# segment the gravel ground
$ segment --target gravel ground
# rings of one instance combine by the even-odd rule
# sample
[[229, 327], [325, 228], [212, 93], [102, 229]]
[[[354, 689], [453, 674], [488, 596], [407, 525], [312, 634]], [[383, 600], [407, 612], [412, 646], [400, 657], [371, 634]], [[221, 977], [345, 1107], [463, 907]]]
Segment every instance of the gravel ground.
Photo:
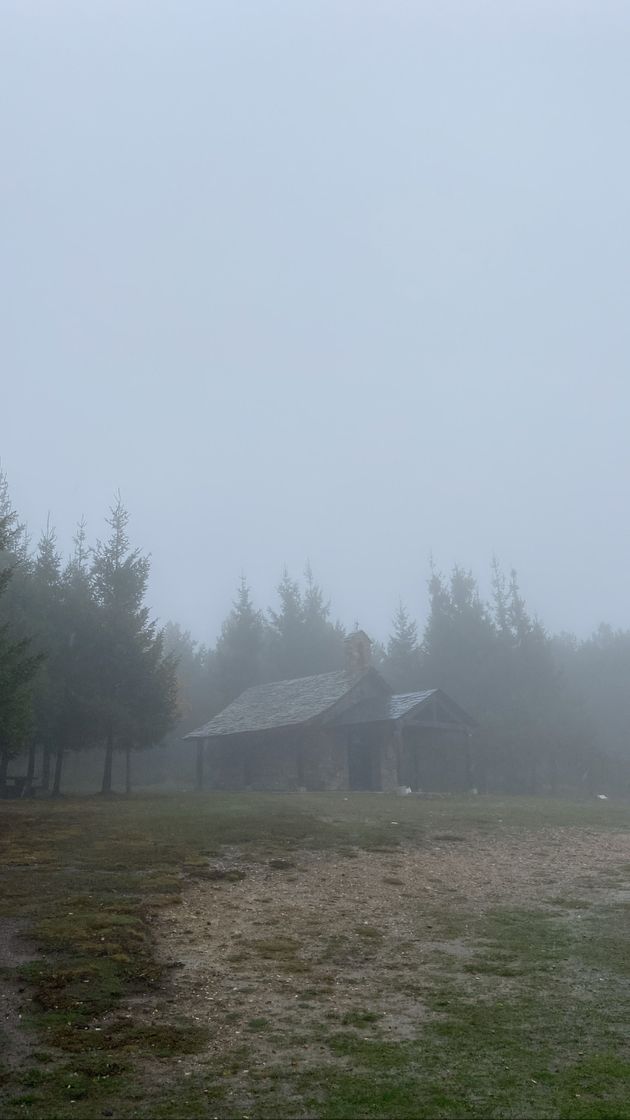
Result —
[[160, 955], [173, 966], [166, 1004], [143, 1009], [146, 1014], [182, 1013], [211, 1028], [210, 1057], [216, 1060], [245, 1042], [252, 1049], [252, 1062], [262, 1068], [278, 1059], [281, 1040], [283, 1063], [304, 1065], [322, 1058], [317, 1035], [348, 1023], [391, 1039], [412, 1039], [429, 1013], [422, 1002], [422, 991], [449, 954], [462, 959], [474, 951], [466, 936], [467, 924], [495, 907], [534, 908], [554, 906], [559, 898], [575, 898], [611, 890], [610, 875], [630, 859], [630, 835], [567, 828], [514, 833], [506, 826], [505, 834], [489, 838], [435, 835], [422, 847], [383, 852], [355, 851], [352, 858], [328, 852], [298, 851], [284, 868], [247, 861], [237, 849], [224, 850], [223, 859], [210, 864], [210, 875], [236, 871], [244, 873], [242, 881], [203, 880], [190, 885], [180, 905], [163, 913], [158, 934]]

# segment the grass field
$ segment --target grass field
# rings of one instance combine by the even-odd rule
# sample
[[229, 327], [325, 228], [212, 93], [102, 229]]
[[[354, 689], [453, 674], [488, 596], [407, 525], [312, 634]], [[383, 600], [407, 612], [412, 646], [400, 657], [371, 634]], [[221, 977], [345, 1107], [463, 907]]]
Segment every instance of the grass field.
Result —
[[621, 803], [499, 798], [396, 798], [383, 795], [191, 795], [5, 803], [0, 807], [2, 992], [4, 1007], [0, 1028], [0, 1110], [2, 1117], [322, 1117], [505, 1117], [630, 1118], [630, 940], [630, 806]]

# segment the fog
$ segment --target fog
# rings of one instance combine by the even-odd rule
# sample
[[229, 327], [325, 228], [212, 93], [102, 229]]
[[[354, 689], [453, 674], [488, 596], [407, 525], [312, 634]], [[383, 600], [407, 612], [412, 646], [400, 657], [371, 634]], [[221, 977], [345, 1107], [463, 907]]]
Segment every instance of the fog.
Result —
[[103, 518], [118, 487], [130, 512], [132, 539], [152, 555], [151, 604], [162, 619], [175, 618], [203, 640], [213, 640], [243, 571], [260, 606], [268, 603], [285, 563], [299, 577], [308, 559], [342, 621], [384, 639], [400, 597], [422, 618], [430, 554], [445, 571], [459, 560], [486, 581], [492, 555], [517, 568], [526, 600], [550, 628], [586, 634], [603, 619], [629, 627], [627, 499], [629, 455], [628, 205], [630, 73], [627, 64], [628, 5], [568, 3], [236, 2], [34, 3], [4, 0], [0, 14], [0, 174], [2, 395], [0, 449], [15, 505], [37, 536], [50, 511], [64, 549], [83, 513], [91, 537], [104, 534]]

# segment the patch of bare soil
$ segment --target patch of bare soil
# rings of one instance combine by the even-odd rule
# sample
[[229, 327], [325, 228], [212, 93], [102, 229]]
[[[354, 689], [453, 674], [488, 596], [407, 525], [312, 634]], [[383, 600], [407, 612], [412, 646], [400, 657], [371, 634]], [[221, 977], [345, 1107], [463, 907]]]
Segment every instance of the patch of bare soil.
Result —
[[32, 1038], [23, 1031], [22, 1024], [26, 986], [15, 976], [13, 969], [34, 959], [36, 955], [29, 947], [22, 934], [26, 924], [6, 917], [0, 917], [0, 963], [2, 967], [0, 971], [0, 1038], [2, 1046], [1, 1060], [5, 1065], [18, 1066], [28, 1059], [32, 1045]]
[[[251, 1055], [251, 1066], [262, 1072], [281, 1058], [285, 1065], [302, 1066], [321, 1061], [325, 1036], [351, 1026], [363, 1036], [392, 1040], [413, 1039], [429, 1013], [421, 997], [444, 953], [462, 959], [474, 952], [466, 937], [466, 922], [499, 906], [526, 908], [553, 903], [554, 899], [598, 888], [621, 862], [630, 860], [630, 835], [596, 833], [578, 829], [548, 830], [493, 838], [434, 836], [424, 847], [388, 852], [354, 852], [354, 858], [327, 852], [298, 851], [286, 867], [246, 861], [237, 849], [224, 850], [223, 862], [210, 865], [211, 878], [195, 882], [185, 892], [181, 904], [162, 914], [158, 934], [160, 956], [172, 965], [166, 997], [154, 1006], [133, 1009], [149, 1015], [183, 1015], [210, 1029], [209, 1051], [203, 1060], [224, 1060], [245, 1043]], [[244, 879], [222, 873], [244, 872]]]

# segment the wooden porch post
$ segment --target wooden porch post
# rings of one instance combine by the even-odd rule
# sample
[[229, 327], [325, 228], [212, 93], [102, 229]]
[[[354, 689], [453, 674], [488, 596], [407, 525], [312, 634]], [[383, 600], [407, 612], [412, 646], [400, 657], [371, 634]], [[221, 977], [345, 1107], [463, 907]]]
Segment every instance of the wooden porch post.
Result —
[[297, 785], [299, 789], [305, 788], [304, 748], [303, 735], [300, 735], [297, 745], [296, 752], [296, 773]]
[[466, 776], [467, 790], [470, 791], [473, 787], [473, 776], [472, 755], [471, 748], [472, 732], [466, 730], [465, 759]]
[[396, 766], [397, 782], [398, 786], [402, 786], [402, 765], [403, 743], [404, 743], [403, 736], [404, 728], [402, 724], [396, 723], [394, 731], [394, 740], [396, 759]]
[[204, 762], [205, 748], [207, 740], [201, 738], [197, 740], [196, 769], [196, 786], [197, 790], [203, 790], [204, 770]]

